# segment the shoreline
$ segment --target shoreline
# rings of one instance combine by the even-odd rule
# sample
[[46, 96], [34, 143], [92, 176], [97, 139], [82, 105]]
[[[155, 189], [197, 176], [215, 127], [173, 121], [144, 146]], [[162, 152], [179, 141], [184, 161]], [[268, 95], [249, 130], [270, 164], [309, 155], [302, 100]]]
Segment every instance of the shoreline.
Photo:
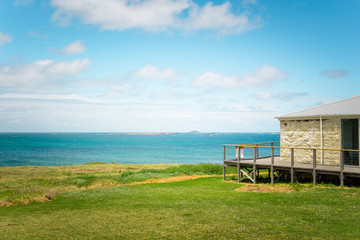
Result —
[[[75, 164], [55, 165], [29, 165], [9, 166], [0, 166], [0, 170], [2, 168], [42, 168], [40, 167], [48, 168], [75, 167], [73, 168], [78, 167], [84, 166], [82, 167], [91, 166], [99, 166], [104, 165], [109, 166], [113, 165], [114, 166], [119, 166], [129, 167], [133, 166], [140, 167], [163, 167], [176, 166], [186, 164], [196, 165], [202, 163], [193, 163], [195, 164], [187, 163], [144, 163], [146, 164], [138, 163], [121, 163], [109, 162], [111, 163], [103, 162], [87, 162], [89, 163], [79, 164]], [[212, 164], [217, 164], [215, 163], [209, 163]]]

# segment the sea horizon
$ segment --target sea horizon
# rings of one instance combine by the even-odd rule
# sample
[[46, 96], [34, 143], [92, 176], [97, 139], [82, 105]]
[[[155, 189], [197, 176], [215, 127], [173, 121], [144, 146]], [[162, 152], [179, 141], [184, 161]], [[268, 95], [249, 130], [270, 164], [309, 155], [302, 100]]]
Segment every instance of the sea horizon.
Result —
[[0, 134], [19, 133], [19, 134], [26, 133], [50, 133], [48, 134], [57, 133], [63, 133], [68, 134], [77, 133], [81, 134], [82, 133], [87, 134], [85, 133], [100, 134], [106, 134], [117, 133], [121, 134], [136, 133], [142, 134], [155, 133], [174, 133], [172, 134], [181, 133], [198, 133], [202, 134], [207, 133], [225, 133], [223, 134], [232, 133], [270, 133], [268, 134], [274, 133], [272, 134], [280, 133], [280, 131], [258, 131], [260, 132], [255, 131], [251, 131], [247, 132], [243, 131], [239, 132], [233, 132], [213, 131], [200, 131], [195, 130], [191, 131], [134, 131], [124, 132], [118, 131], [120, 132], [114, 131], [106, 131], [102, 132], [94, 131], [95, 132], [89, 131], [18, 131], [20, 132], [14, 131], [6, 131], [0, 132]]
[[[244, 132], [240, 133], [220, 132], [196, 132], [192, 131], [190, 132], [72, 132], [24, 132], [0, 133], [0, 166], [44, 166], [77, 165], [92, 162], [97, 162], [131, 164], [149, 164], [182, 163], [187, 164], [210, 163], [222, 164], [222, 144], [243, 144], [279, 141], [280, 137], [280, 133], [276, 132]], [[227, 153], [230, 157], [235, 154], [235, 148], [228, 148]], [[245, 151], [245, 155], [250, 154], [250, 148], [249, 151]]]

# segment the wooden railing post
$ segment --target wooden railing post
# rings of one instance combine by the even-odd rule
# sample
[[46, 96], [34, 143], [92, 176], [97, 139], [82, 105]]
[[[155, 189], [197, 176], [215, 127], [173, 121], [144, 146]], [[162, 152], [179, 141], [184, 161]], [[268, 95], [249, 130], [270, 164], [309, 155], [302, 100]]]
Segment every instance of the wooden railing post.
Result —
[[236, 152], [237, 168], [237, 182], [240, 183], [240, 156], [241, 158], [240, 153], [240, 148], [238, 145], [236, 148]]
[[316, 149], [313, 149], [313, 184], [316, 185]]
[[226, 146], [223, 146], [223, 180], [226, 180], [226, 167], [225, 163], [226, 153]]
[[344, 186], [344, 172], [343, 174], [344, 168], [344, 153], [341, 149], [340, 154], [340, 185], [343, 186]]
[[291, 148], [291, 166], [290, 170], [291, 178], [291, 182], [293, 185], [294, 181], [294, 150], [295, 149]]
[[[240, 162], [242, 158], [243, 160], [244, 156], [244, 147], [240, 147], [240, 153], [239, 151], [240, 157]], [[241, 164], [240, 167], [240, 177], [242, 180], [243, 176], [243, 172], [241, 170]]]
[[273, 168], [274, 162], [274, 144], [272, 141], [271, 145], [272, 149], [271, 147], [271, 170], [270, 168], [271, 174], [271, 183], [273, 186], [274, 182], [274, 166]]
[[253, 183], [256, 184], [256, 167], [257, 151], [257, 147], [254, 147], [253, 164], [253, 181], [254, 179]]

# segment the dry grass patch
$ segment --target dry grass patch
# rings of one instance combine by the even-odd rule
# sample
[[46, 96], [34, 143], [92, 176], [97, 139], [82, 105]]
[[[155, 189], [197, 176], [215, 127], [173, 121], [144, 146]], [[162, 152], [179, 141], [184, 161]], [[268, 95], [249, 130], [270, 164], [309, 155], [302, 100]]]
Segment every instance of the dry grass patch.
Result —
[[170, 182], [183, 181], [195, 179], [205, 177], [210, 177], [219, 176], [217, 175], [183, 175], [182, 176], [178, 176], [166, 178], [154, 179], [149, 179], [141, 183], [165, 183]]
[[236, 191], [241, 192], [253, 192], [272, 193], [274, 192], [279, 193], [286, 193], [293, 192], [295, 191], [293, 187], [289, 185], [288, 186], [284, 185], [275, 185], [255, 184], [257, 185], [251, 184], [245, 184], [239, 188], [236, 189]]
[[359, 194], [355, 193], [341, 193], [341, 195], [346, 196], [356, 196]]
[[111, 172], [120, 173], [118, 172], [129, 170], [138, 171], [142, 169], [165, 169], [169, 167], [176, 166], [180, 165], [178, 164], [128, 164], [108, 163], [95, 162], [93, 163], [89, 163], [81, 165], [66, 165], [55, 167], [53, 167], [56, 172], [75, 173], [84, 173]]

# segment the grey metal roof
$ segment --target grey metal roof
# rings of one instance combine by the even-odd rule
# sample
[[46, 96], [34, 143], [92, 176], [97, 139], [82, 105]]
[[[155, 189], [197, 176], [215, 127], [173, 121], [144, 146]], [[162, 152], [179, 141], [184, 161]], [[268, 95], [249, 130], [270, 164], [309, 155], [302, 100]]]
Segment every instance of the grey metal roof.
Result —
[[276, 117], [280, 120], [303, 119], [311, 119], [323, 117], [324, 118], [331, 118], [335, 117], [344, 118], [360, 118], [360, 95], [352, 98], [346, 99], [331, 103], [314, 107], [299, 111], [283, 115]]

